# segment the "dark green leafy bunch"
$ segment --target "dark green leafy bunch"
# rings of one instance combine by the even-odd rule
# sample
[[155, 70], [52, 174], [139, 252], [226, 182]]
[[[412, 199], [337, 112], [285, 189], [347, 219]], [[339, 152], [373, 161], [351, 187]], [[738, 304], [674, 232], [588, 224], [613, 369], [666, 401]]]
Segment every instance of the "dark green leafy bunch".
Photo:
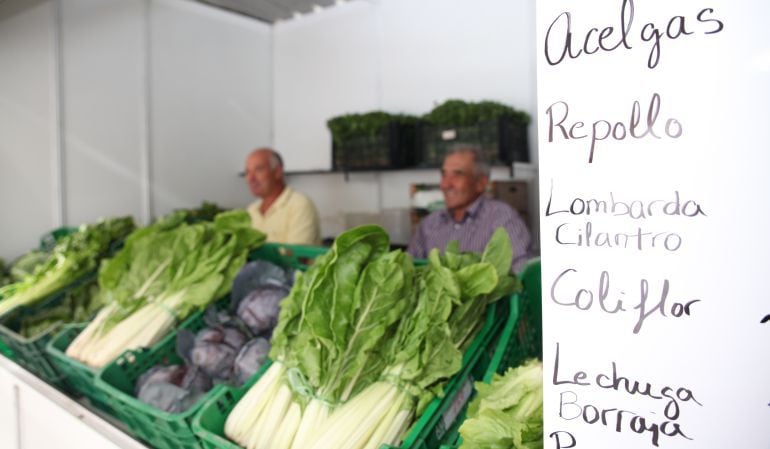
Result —
[[9, 272], [8, 267], [4, 259], [0, 258], [0, 287], [8, 284], [12, 282], [12, 279]]
[[531, 120], [530, 116], [525, 112], [517, 110], [504, 104], [492, 101], [468, 102], [457, 99], [450, 99], [437, 106], [430, 112], [422, 117], [425, 121], [435, 125], [450, 126], [471, 126], [485, 121], [494, 120], [504, 117], [508, 117], [521, 124], [528, 125]]
[[0, 288], [0, 315], [17, 306], [33, 304], [91, 272], [95, 271], [101, 259], [109, 255], [115, 248], [135, 227], [132, 217], [119, 217], [102, 220], [94, 224], [83, 225], [74, 233], [60, 239], [46, 260], [35, 268], [33, 272], [20, 281]]
[[335, 144], [342, 145], [352, 139], [363, 138], [374, 138], [381, 132], [384, 127], [393, 122], [401, 124], [415, 124], [419, 121], [418, 117], [404, 114], [392, 114], [380, 111], [374, 111], [369, 113], [357, 114], [348, 114], [335, 117], [327, 121], [327, 125], [332, 134]]
[[32, 338], [56, 328], [60, 324], [66, 323], [85, 322], [91, 319], [103, 304], [101, 300], [95, 278], [94, 280], [67, 291], [62, 301], [54, 306], [44, 308], [22, 318], [20, 322], [19, 334], [27, 338]]
[[221, 207], [213, 202], [203, 201], [198, 208], [180, 209], [174, 212], [183, 212], [186, 214], [188, 222], [203, 221], [213, 221], [215, 216], [222, 212], [225, 212], [227, 209]]

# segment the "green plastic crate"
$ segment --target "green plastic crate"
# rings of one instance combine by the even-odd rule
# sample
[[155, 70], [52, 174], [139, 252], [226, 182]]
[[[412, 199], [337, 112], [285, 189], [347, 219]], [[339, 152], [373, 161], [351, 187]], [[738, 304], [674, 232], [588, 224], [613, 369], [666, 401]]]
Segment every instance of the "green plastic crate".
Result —
[[[98, 371], [67, 356], [65, 352], [69, 345], [85, 327], [85, 323], [65, 326], [47, 345], [46, 352], [55, 367], [65, 378], [74, 393], [87, 397], [92, 404], [110, 414], [114, 414], [109, 398], [104, 391], [97, 389], [95, 385], [95, 379]], [[307, 267], [316, 257], [325, 252], [326, 248], [295, 245], [277, 244], [267, 243], [252, 251], [249, 255], [249, 260], [267, 260], [285, 267], [300, 268]], [[195, 315], [187, 320], [196, 320]]]
[[[86, 397], [94, 406], [117, 418], [122, 420], [125, 409], [121, 402], [112, 397], [112, 391], [107, 391], [97, 385], [97, 379], [102, 371], [108, 368], [111, 364], [101, 369], [94, 369], [66, 355], [66, 349], [84, 329], [88, 323], [79, 323], [66, 326], [47, 345], [46, 350], [57, 370], [62, 373], [72, 392], [78, 395]], [[203, 310], [193, 314], [181, 323], [178, 327], [195, 331], [203, 326]], [[176, 338], [176, 332], [172, 332], [160, 341], [156, 346], [162, 346], [167, 340]], [[224, 304], [229, 303], [229, 297], [218, 300]]]
[[39, 246], [40, 250], [44, 251], [49, 252], [53, 249], [61, 238], [72, 234], [78, 231], [78, 227], [71, 227], [65, 226], [53, 230], [41, 236]]
[[[0, 339], [0, 355], [1, 355], [9, 359], [9, 360], [16, 361], [16, 359], [15, 355], [12, 351], [2, 339]], [[2, 295], [0, 295], [0, 300], [2, 300]]]
[[4, 342], [0, 341], [0, 355], [4, 356], [9, 359], [13, 361], [16, 361], [15, 357], [13, 353], [10, 349]]
[[542, 360], [542, 303], [540, 258], [535, 258], [526, 264], [520, 275], [523, 286], [517, 320], [511, 320], [506, 324], [500, 337], [488, 372], [485, 376], [484, 381], [489, 383], [494, 373], [503, 374], [508, 368], [518, 366], [528, 358], [538, 358]]
[[[462, 368], [448, 383], [445, 388], [446, 393], [443, 398], [436, 398], [431, 402], [418, 420], [413, 425], [399, 448], [404, 449], [420, 449], [437, 447], [447, 431], [451, 428], [467, 400], [468, 388], [472, 386], [473, 379], [481, 377], [487, 370], [489, 358], [484, 355], [490, 353], [494, 337], [504, 323], [500, 316], [507, 316], [509, 305], [516, 300], [514, 295], [507, 300], [497, 301], [488, 307], [486, 317], [475, 338], [464, 354]], [[224, 437], [224, 424], [230, 412], [249, 389], [259, 378], [260, 372], [245, 385], [239, 388], [225, 387], [205, 403], [193, 420], [193, 429], [202, 442], [204, 449], [239, 449], [238, 445]], [[383, 448], [392, 447], [383, 444]]]
[[[181, 359], [176, 353], [176, 344], [177, 332], [172, 332], [153, 348], [134, 351], [128, 351], [96, 374], [94, 385], [108, 401], [112, 414], [125, 423], [135, 436], [147, 442], [157, 449], [200, 448], [198, 438], [193, 431], [191, 425], [192, 417], [209, 397], [215, 395], [224, 386], [216, 386], [192, 407], [181, 413], [168, 413], [139, 401], [133, 394], [135, 383], [142, 374], [159, 363], [169, 364], [180, 363]], [[249, 256], [249, 260], [266, 260], [286, 268], [304, 270], [320, 255], [327, 251], [328, 248], [268, 243], [252, 251]], [[178, 327], [195, 332], [205, 327], [202, 311], [193, 315]], [[217, 302], [225, 308], [231, 302], [228, 296]]]
[[[502, 374], [510, 367], [517, 366], [527, 359], [535, 357], [542, 360], [542, 317], [541, 278], [540, 259], [536, 258], [529, 262], [521, 272], [521, 278], [524, 288], [520, 295], [520, 301], [511, 310], [509, 318], [496, 341], [489, 365], [483, 376], [482, 381], [489, 384], [495, 374]], [[459, 427], [465, 419], [465, 409], [452, 432], [448, 433], [439, 448], [444, 449], [456, 449], [461, 445], [462, 440], [459, 434]]]
[[25, 337], [19, 334], [21, 322], [25, 317], [46, 309], [60, 304], [66, 299], [67, 295], [79, 288], [85, 288], [95, 282], [96, 277], [93, 272], [80, 278], [64, 288], [33, 305], [14, 308], [0, 317], [0, 340], [9, 350], [13, 354], [12, 358], [15, 362], [53, 386], [67, 390], [67, 385], [63, 375], [59, 372], [46, 351], [49, 342], [64, 323], [55, 324], [31, 338]]
[[[182, 360], [176, 353], [177, 332], [173, 332], [151, 349], [129, 350], [97, 373], [94, 386], [107, 397], [114, 416], [122, 421], [136, 437], [145, 441], [156, 449], [201, 448], [197, 437], [193, 432], [190, 424], [192, 417], [200, 408], [207, 398], [215, 394], [222, 386], [218, 385], [213, 388], [192, 407], [181, 413], [168, 413], [140, 401], [133, 395], [135, 384], [141, 375], [156, 365], [184, 364]], [[203, 313], [197, 313], [181, 327], [196, 332], [206, 326], [203, 317]], [[229, 298], [220, 300], [220, 304], [229, 304]]]
[[87, 325], [87, 322], [67, 325], [49, 341], [46, 351], [55, 367], [64, 376], [71, 392], [76, 395], [86, 397], [93, 406], [109, 414], [113, 414], [108, 397], [104, 392], [95, 388], [95, 378], [98, 373], [97, 370], [67, 356], [65, 352], [67, 348]]

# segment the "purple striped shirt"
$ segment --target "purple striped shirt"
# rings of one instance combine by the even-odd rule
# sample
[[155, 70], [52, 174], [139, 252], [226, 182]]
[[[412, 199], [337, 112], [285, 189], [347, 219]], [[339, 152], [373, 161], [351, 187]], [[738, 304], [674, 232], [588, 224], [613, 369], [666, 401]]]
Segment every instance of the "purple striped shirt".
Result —
[[518, 213], [507, 204], [497, 200], [480, 197], [467, 210], [464, 217], [460, 222], [456, 222], [447, 209], [436, 211], [425, 217], [420, 223], [408, 246], [407, 252], [416, 258], [426, 258], [431, 248], [437, 248], [443, 252], [446, 245], [453, 240], [458, 240], [461, 251], [482, 252], [493, 233], [499, 227], [503, 227], [507, 230], [511, 240], [514, 258], [512, 266], [513, 272], [518, 272], [526, 261], [531, 257], [531, 237], [526, 225]]

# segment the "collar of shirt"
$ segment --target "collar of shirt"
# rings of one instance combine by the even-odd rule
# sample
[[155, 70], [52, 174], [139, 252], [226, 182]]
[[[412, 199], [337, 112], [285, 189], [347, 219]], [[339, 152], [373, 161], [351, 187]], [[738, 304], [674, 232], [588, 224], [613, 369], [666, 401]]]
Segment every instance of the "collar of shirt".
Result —
[[474, 219], [476, 218], [484, 202], [484, 197], [483, 195], [478, 198], [467, 208], [463, 217], [461, 221], [456, 222], [447, 208], [443, 209], [440, 215], [442, 221], [450, 223], [459, 224], [464, 224], [469, 218]]
[[[289, 200], [293, 191], [290, 186], [286, 185], [283, 190], [279, 196], [263, 216], [271, 215], [271, 212], [282, 208]], [[259, 211], [259, 207], [261, 206], [262, 201], [261, 199], [255, 203], [255, 208], [256, 212], [262, 215]]]

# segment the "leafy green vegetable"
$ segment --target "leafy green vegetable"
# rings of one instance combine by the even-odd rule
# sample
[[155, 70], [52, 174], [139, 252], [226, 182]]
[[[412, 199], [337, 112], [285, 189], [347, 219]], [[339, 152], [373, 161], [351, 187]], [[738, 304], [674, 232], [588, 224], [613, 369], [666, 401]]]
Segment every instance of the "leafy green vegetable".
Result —
[[[317, 258], [307, 272], [299, 274], [290, 294], [282, 303], [278, 326], [274, 332], [271, 357], [275, 362], [270, 369], [281, 370], [278, 376], [264, 376], [231, 413], [226, 426], [227, 435], [244, 445], [279, 447], [290, 443], [296, 433], [300, 439], [328, 415], [330, 407], [362, 387], [363, 382], [372, 382], [377, 374], [370, 369], [383, 364], [377, 362], [374, 348], [387, 333], [405, 306], [402, 296], [411, 285], [412, 262], [408, 255], [400, 252], [387, 253], [390, 239], [381, 227], [372, 225], [354, 228], [338, 236], [329, 251]], [[275, 390], [267, 383], [277, 383], [276, 399], [271, 400], [264, 392]], [[299, 408], [306, 408], [300, 423]], [[280, 428], [271, 421], [276, 419], [282, 423]]]
[[227, 209], [222, 208], [213, 202], [203, 201], [200, 206], [196, 208], [182, 209], [177, 210], [176, 212], [184, 212], [187, 216], [189, 221], [193, 222], [200, 221], [213, 221], [216, 216], [221, 213], [226, 211]]
[[340, 145], [344, 145], [352, 139], [365, 138], [373, 138], [379, 135], [385, 127], [392, 123], [396, 123], [408, 125], [415, 125], [419, 120], [416, 116], [412, 116], [403, 114], [392, 114], [380, 111], [367, 112], [369, 113], [340, 115], [327, 121], [327, 125], [331, 133], [335, 144]]
[[498, 119], [502, 117], [507, 117], [512, 119], [516, 122], [527, 126], [531, 120], [530, 116], [525, 112], [517, 110], [511, 107], [497, 102], [489, 101], [483, 101], [475, 103], [456, 99], [450, 99], [437, 106], [427, 114], [422, 117], [427, 122], [435, 125], [450, 126], [468, 126], [477, 124], [481, 122]]
[[204, 307], [229, 291], [232, 280], [245, 262], [249, 250], [261, 244], [266, 236], [251, 227], [248, 214], [241, 209], [218, 214], [213, 222], [186, 223], [184, 213], [170, 215], [148, 227], [139, 230], [127, 238], [124, 248], [114, 257], [103, 264], [99, 273], [99, 287], [108, 304], [91, 323], [73, 342], [67, 350], [68, 355], [95, 367], [103, 366], [125, 350], [154, 344], [179, 320], [186, 318], [189, 314]]
[[89, 321], [103, 305], [95, 280], [66, 291], [63, 301], [54, 306], [44, 308], [21, 319], [18, 333], [27, 338], [34, 338], [43, 333], [56, 329], [59, 325], [68, 323], [83, 322]]
[[530, 359], [517, 368], [510, 368], [503, 376], [495, 375], [490, 384], [476, 383], [477, 396], [468, 407], [468, 417], [459, 429], [463, 441], [460, 449], [543, 449], [543, 402], [542, 363], [535, 359]]
[[50, 256], [41, 264], [37, 265], [33, 272], [25, 277], [19, 282], [3, 286], [0, 291], [0, 316], [17, 306], [34, 304], [87, 274], [96, 270], [99, 261], [108, 255], [116, 243], [120, 241], [134, 229], [134, 222], [130, 216], [103, 220], [95, 224], [81, 226], [78, 231], [61, 239], [54, 248]]
[[395, 444], [413, 416], [421, 414], [427, 405], [441, 390], [442, 384], [460, 370], [462, 362], [462, 346], [475, 332], [488, 302], [497, 299], [490, 296], [493, 292], [501, 294], [510, 293], [502, 285], [510, 289], [515, 285], [504, 266], [510, 267], [512, 252], [494, 246], [511, 244], [505, 230], [498, 230], [490, 241], [484, 255], [459, 253], [457, 242], [448, 245], [443, 256], [436, 248], [429, 254], [427, 267], [418, 270], [413, 291], [414, 298], [403, 313], [394, 336], [383, 346], [384, 369], [377, 380], [334, 411], [308, 447], [314, 449], [331, 447], [353, 449], [378, 448], [382, 443]]
[[493, 246], [511, 246], [504, 229], [494, 235], [485, 254], [461, 253], [456, 242], [449, 245], [443, 256], [436, 249], [430, 254], [428, 266], [415, 268], [412, 259], [399, 251], [387, 253], [388, 237], [378, 226], [362, 226], [340, 235], [329, 252], [316, 259], [315, 264], [298, 278], [288, 298], [283, 302], [278, 326], [273, 334], [272, 366], [234, 408], [225, 424], [225, 434], [244, 447], [262, 449], [378, 448], [382, 442], [395, 442], [414, 415], [420, 413], [431, 399], [440, 393], [443, 384], [461, 368], [463, 346], [474, 334], [489, 302], [510, 291], [516, 284], [508, 273], [512, 256], [511, 251]]
[[5, 261], [4, 259], [0, 258], [0, 287], [4, 287], [3, 286], [13, 282], [13, 279], [12, 279]]
[[46, 262], [49, 258], [51, 254], [40, 250], [32, 250], [15, 260], [9, 270], [10, 278], [12, 282], [20, 282], [28, 276], [32, 275], [37, 267]]

